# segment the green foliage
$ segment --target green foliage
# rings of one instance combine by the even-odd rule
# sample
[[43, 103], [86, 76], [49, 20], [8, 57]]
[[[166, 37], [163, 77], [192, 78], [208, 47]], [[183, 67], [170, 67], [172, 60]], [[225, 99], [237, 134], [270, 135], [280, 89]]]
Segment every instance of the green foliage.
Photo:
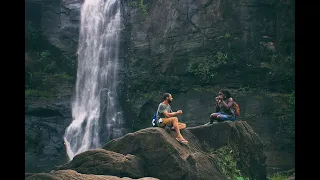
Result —
[[239, 180], [249, 180], [249, 178], [241, 177], [237, 177], [234, 179]]
[[279, 54], [273, 54], [271, 57], [270, 63], [271, 67], [272, 68], [276, 68], [276, 70], [281, 70], [279, 71], [283, 70], [280, 68], [293, 68], [294, 66], [295, 61], [295, 57], [293, 56], [283, 56]]
[[280, 173], [275, 173], [268, 178], [270, 180], [284, 180], [288, 179], [288, 176], [284, 174]]
[[237, 167], [237, 162], [239, 162], [239, 152], [236, 150], [235, 150], [229, 146], [225, 146], [213, 152], [216, 154], [217, 163], [218, 163], [220, 168], [221, 168], [223, 173], [226, 175], [229, 180], [248, 180], [250, 179], [242, 175], [240, 170]]
[[226, 33], [225, 36], [226, 39], [230, 39], [231, 37], [230, 33]]
[[28, 88], [28, 86], [30, 83], [32, 78], [32, 74], [26, 66], [25, 68], [25, 88]]
[[161, 96], [158, 96], [162, 93], [159, 91], [150, 91], [145, 93], [144, 94], [143, 92], [142, 97], [146, 99], [151, 99], [155, 101], [159, 100], [160, 98], [159, 97]]
[[40, 39], [41, 37], [39, 30], [36, 29], [32, 24], [33, 23], [27, 22], [26, 21], [25, 28], [25, 37], [26, 45], [28, 45], [34, 47]]
[[295, 77], [294, 79], [295, 73], [295, 57], [294, 55], [284, 56], [280, 54], [276, 53], [269, 52], [263, 51], [265, 52], [261, 52], [261, 60], [264, 61], [260, 63], [260, 68], [267, 69], [268, 75], [265, 81], [277, 83], [286, 84], [287, 88], [287, 89], [291, 89], [294, 87], [294, 83]]
[[44, 71], [50, 73], [54, 73], [57, 68], [57, 65], [55, 61], [51, 61], [50, 63], [45, 66]]
[[133, 1], [129, 2], [129, 6], [134, 7], [132, 8], [136, 8], [138, 7], [141, 11], [146, 19], [147, 15], [148, 17], [148, 8], [146, 4], [145, 5], [144, 0], [135, 0], [137, 1]]
[[32, 97], [51, 97], [53, 96], [50, 92], [46, 91], [42, 91], [30, 89], [25, 89], [25, 98]]
[[226, 64], [228, 60], [228, 55], [220, 52], [217, 52], [216, 54], [201, 58], [192, 58], [190, 62], [189, 63], [188, 71], [199, 77], [203, 82], [208, 82], [214, 78], [217, 73], [215, 70], [221, 65], [224, 64]]
[[240, 86], [236, 93], [239, 95], [250, 95], [252, 93], [253, 89], [254, 88], [250, 88], [249, 86], [242, 86], [241, 88]]
[[58, 79], [64, 80], [68, 80], [66, 81], [70, 80], [74, 80], [75, 78], [64, 72], [65, 73], [56, 74], [52, 77], [54, 77]]
[[276, 134], [272, 139], [272, 140], [267, 142], [266, 144], [267, 146], [273, 144], [271, 143], [276, 143], [276, 147], [279, 148], [286, 147], [290, 147], [294, 148], [295, 146], [295, 92], [293, 91], [292, 93], [288, 94], [274, 94], [273, 97], [275, 101], [275, 102], [280, 104], [278, 109], [276, 111], [272, 112], [274, 115], [278, 117], [279, 121], [278, 130]]
[[42, 37], [42, 30], [37, 25], [37, 24], [30, 21], [26, 21], [25, 26], [25, 40], [26, 44], [25, 55], [25, 93], [26, 99], [32, 97], [36, 97], [47, 98], [52, 97], [52, 93], [56, 95], [56, 91], [65, 83], [73, 83], [75, 78], [69, 75], [76, 73], [76, 58], [63, 54], [61, 50], [51, 45], [46, 38]]
[[37, 67], [41, 73], [41, 71], [48, 73], [52, 73], [51, 74], [57, 71], [58, 67], [54, 57], [52, 55], [48, 50], [46, 50], [39, 53], [38, 54], [38, 58], [35, 62]]

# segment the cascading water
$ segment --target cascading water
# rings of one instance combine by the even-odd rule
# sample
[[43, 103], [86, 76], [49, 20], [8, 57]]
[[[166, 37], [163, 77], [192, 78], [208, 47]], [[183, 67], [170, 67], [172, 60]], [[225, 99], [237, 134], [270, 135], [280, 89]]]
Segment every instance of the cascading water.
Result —
[[68, 156], [70, 161], [76, 155], [87, 150], [101, 147], [102, 139], [108, 140], [122, 135], [122, 114], [118, 103], [117, 88], [117, 82], [119, 63], [118, 55], [120, 27], [120, 5], [119, 0], [85, 0], [81, 10], [81, 23], [79, 39], [78, 54], [78, 63], [76, 87], [76, 91], [75, 98], [72, 104], [72, 111], [73, 121], [66, 130], [64, 138]]

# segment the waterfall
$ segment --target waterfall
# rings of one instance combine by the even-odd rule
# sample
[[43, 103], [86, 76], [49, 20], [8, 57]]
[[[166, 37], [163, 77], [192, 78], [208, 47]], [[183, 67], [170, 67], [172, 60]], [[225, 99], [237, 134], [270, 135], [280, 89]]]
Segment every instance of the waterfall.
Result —
[[72, 103], [72, 115], [73, 121], [67, 128], [64, 136], [64, 140], [69, 160], [72, 160], [75, 155], [88, 150], [101, 147], [101, 143], [106, 142], [102, 140], [109, 140], [123, 135], [122, 125], [123, 121], [121, 108], [118, 103], [117, 86], [119, 64], [118, 53], [120, 39], [120, 4], [119, 0], [85, 0], [81, 10], [81, 19], [78, 50], [78, 61], [76, 87], [76, 91], [74, 99]]

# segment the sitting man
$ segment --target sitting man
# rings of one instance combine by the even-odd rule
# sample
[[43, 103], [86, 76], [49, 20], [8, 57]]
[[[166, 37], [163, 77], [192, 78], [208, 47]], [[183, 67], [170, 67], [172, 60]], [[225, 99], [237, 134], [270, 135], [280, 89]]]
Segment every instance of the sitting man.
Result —
[[186, 124], [178, 122], [178, 118], [174, 116], [176, 116], [180, 114], [182, 114], [182, 110], [178, 110], [177, 112], [172, 112], [172, 110], [170, 104], [171, 103], [173, 99], [171, 94], [169, 93], [165, 93], [163, 96], [163, 102], [160, 103], [158, 107], [157, 114], [157, 120], [158, 126], [163, 128], [163, 127], [167, 126], [172, 127], [172, 130], [175, 130], [177, 134], [177, 138], [175, 139], [181, 143], [186, 144], [189, 142], [188, 141], [184, 139], [180, 132], [180, 129], [182, 129], [186, 128]]

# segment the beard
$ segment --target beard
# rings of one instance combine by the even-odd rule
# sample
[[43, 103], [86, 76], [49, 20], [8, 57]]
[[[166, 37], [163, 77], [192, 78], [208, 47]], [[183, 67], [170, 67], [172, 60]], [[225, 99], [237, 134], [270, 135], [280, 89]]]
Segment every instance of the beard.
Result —
[[168, 102], [170, 105], [172, 101], [169, 99], [168, 98]]

